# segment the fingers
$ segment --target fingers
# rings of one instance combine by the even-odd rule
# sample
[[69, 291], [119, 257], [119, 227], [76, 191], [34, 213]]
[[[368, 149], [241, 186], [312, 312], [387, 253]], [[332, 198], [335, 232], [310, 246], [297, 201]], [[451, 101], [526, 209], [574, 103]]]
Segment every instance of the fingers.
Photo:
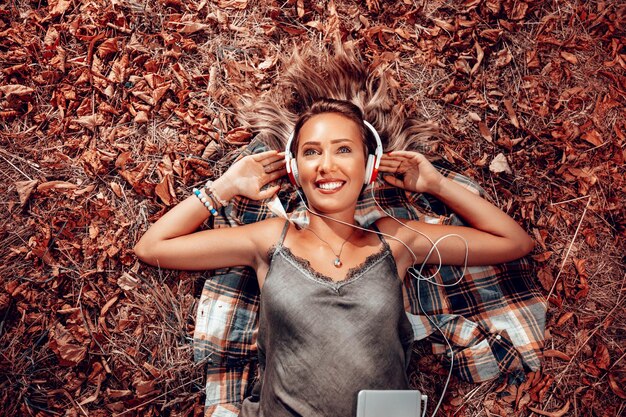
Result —
[[379, 170], [385, 172], [396, 172], [399, 167], [400, 167], [401, 163], [401, 161], [393, 159], [385, 158], [387, 159], [381, 159], [380, 165], [379, 166]]
[[287, 173], [286, 169], [283, 167], [282, 169], [276, 170], [270, 173], [267, 173], [265, 177], [267, 181], [267, 183], [274, 181], [286, 175]]
[[393, 176], [389, 175], [385, 175], [384, 177], [383, 175], [383, 179], [390, 184], [396, 187], [402, 188], [402, 187], [404, 183], [403, 181]]
[[284, 160], [280, 159], [280, 160], [272, 162], [265, 164], [263, 168], [265, 173], [268, 174], [273, 172], [277, 170], [283, 169], [285, 166], [285, 164]]
[[270, 198], [279, 191], [280, 187], [279, 185], [275, 185], [259, 192], [258, 197], [259, 200], [262, 200]]
[[284, 158], [284, 152], [280, 152], [275, 150], [267, 151], [251, 155], [252, 159], [256, 162], [260, 162], [264, 165], [277, 161]]

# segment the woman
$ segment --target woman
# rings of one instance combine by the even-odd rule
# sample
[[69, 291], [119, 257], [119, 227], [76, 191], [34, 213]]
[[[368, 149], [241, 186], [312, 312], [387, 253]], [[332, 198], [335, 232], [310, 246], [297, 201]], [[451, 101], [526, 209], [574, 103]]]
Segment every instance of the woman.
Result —
[[[253, 396], [244, 401], [241, 416], [355, 416], [357, 392], [363, 389], [408, 389], [406, 372], [413, 332], [403, 311], [401, 284], [409, 266], [417, 262], [477, 265], [499, 263], [519, 258], [532, 250], [533, 242], [518, 224], [499, 209], [444, 177], [418, 152], [397, 151], [383, 156], [379, 168], [387, 182], [408, 191], [432, 194], [463, 218], [471, 227], [431, 225], [415, 221], [404, 221], [405, 227], [393, 218], [382, 218], [375, 223], [374, 231], [394, 237], [388, 241], [378, 235], [355, 227], [354, 213], [366, 174], [366, 162], [373, 145], [360, 108], [347, 101], [323, 99], [315, 102], [300, 117], [295, 126], [290, 151], [296, 158], [297, 180], [311, 213], [308, 228], [302, 229], [276, 218], [237, 228], [195, 231], [217, 206], [238, 195], [254, 199], [269, 198], [278, 191], [279, 185], [262, 188], [286, 174], [284, 155], [276, 150], [249, 156], [238, 161], [206, 190], [199, 191], [175, 207], [151, 227], [136, 245], [135, 252], [144, 262], [165, 268], [199, 270], [245, 265], [255, 269], [261, 291], [261, 302], [258, 339], [261, 376]], [[438, 256], [426, 259], [432, 248], [432, 242], [451, 234], [461, 237], [445, 239], [438, 243]]]

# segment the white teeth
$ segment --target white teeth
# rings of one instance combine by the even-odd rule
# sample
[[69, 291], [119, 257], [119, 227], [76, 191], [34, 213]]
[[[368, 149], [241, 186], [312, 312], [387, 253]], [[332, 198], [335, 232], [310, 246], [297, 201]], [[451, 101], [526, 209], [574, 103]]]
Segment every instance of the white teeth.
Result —
[[322, 183], [318, 184], [318, 187], [325, 190], [333, 190], [338, 188], [342, 186], [344, 184], [341, 182], [330, 182], [326, 183]]

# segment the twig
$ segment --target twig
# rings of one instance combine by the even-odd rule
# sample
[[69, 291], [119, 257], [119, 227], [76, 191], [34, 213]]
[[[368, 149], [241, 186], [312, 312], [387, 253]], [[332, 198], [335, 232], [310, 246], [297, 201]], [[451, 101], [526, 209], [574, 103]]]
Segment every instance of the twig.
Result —
[[202, 377], [199, 377], [195, 379], [188, 382], [177, 387], [173, 390], [166, 392], [163, 393], [151, 399], [132, 408], [126, 410], [118, 414], [114, 414], [115, 417], [118, 417], [142, 407], [176, 390], [188, 385], [196, 382], [202, 379]]
[[563, 260], [559, 271], [555, 279], [551, 289], [546, 298], [548, 301], [553, 293], [562, 271], [571, 251], [574, 241], [575, 241], [581, 226], [584, 219], [589, 205], [591, 200], [591, 196], [588, 196], [589, 198], [586, 206], [582, 214], [578, 225], [574, 235], [571, 241], [565, 256]]
[[3, 157], [5, 156], [0, 156], [5, 161], [10, 165], [17, 171], [23, 175], [29, 180], [32, 181], [33, 179], [22, 171], [17, 167], [10, 162], [10, 161], [5, 158]]
[[585, 198], [589, 198], [590, 197], [589, 195], [585, 195], [577, 198], [566, 200], [555, 203], [550, 203], [551, 207], [552, 206], [563, 204], [580, 200]]

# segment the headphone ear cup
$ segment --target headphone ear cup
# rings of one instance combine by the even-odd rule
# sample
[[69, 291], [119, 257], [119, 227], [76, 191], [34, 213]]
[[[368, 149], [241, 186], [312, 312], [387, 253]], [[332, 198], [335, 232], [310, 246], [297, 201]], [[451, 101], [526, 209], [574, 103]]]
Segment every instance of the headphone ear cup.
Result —
[[293, 184], [297, 187], [300, 187], [298, 170], [297, 165], [297, 163], [295, 158], [291, 158], [290, 161], [291, 170], [295, 183]]
[[371, 154], [368, 155], [368, 160], [366, 165], [364, 181], [363, 183], [366, 185], [371, 183], [373, 181], [372, 176], [373, 171], [375, 163], [375, 156]]

